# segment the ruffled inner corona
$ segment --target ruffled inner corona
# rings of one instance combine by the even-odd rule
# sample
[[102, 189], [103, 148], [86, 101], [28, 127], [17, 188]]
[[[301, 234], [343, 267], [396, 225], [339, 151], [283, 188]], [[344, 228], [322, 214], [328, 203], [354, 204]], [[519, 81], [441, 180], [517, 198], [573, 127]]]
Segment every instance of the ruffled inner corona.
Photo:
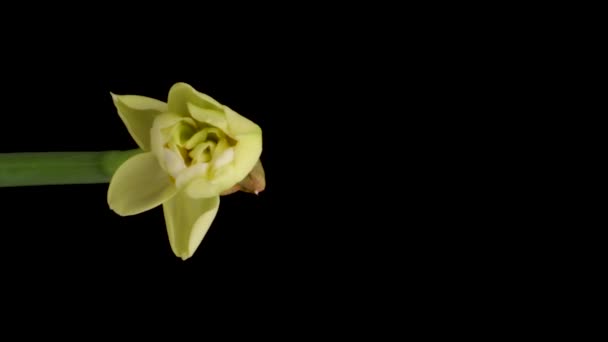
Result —
[[174, 182], [179, 187], [196, 177], [206, 177], [211, 180], [221, 168], [234, 160], [234, 146], [238, 143], [219, 128], [207, 123], [202, 123], [190, 118], [184, 118], [174, 125], [160, 129], [161, 135], [164, 139], [163, 150], [165, 165]]

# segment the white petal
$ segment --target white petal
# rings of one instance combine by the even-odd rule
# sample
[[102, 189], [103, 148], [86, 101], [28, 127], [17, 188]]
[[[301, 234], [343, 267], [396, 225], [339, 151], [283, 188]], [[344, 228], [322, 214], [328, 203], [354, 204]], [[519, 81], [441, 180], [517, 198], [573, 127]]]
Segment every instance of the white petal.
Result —
[[168, 172], [175, 178], [176, 178], [178, 174], [186, 168], [185, 162], [184, 161], [180, 154], [174, 151], [167, 148], [163, 148], [164, 156], [164, 161]]
[[227, 148], [214, 162], [214, 167], [218, 168], [227, 164], [233, 161], [234, 157], [234, 149], [232, 148]]
[[179, 188], [188, 183], [193, 179], [198, 177], [202, 177], [206, 176], [209, 165], [208, 163], [198, 163], [200, 164], [195, 164], [187, 168], [180, 172], [176, 179], [176, 186]]
[[164, 113], [156, 117], [150, 132], [151, 138], [151, 147], [152, 151], [158, 159], [162, 168], [168, 172], [166, 163], [165, 162], [165, 156], [164, 147], [167, 142], [167, 137], [160, 131], [163, 129], [172, 126], [181, 121], [188, 119], [172, 113]]

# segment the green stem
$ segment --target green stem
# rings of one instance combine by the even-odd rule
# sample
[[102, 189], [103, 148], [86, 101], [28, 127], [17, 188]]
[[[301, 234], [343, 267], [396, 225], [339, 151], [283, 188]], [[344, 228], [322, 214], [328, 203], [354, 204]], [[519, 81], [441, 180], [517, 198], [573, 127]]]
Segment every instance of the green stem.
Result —
[[143, 151], [137, 149], [124, 151], [78, 152], [44, 152], [10, 153], [0, 153], [0, 187], [28, 186], [45, 185], [76, 184], [108, 183], [116, 169], [125, 161], [132, 156]]

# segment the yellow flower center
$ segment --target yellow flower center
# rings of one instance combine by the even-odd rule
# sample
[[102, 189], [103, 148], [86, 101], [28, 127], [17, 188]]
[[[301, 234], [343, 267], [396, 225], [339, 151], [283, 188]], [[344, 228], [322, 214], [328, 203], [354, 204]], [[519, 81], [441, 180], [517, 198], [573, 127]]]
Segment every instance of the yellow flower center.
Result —
[[234, 147], [237, 143], [220, 129], [211, 125], [198, 122], [190, 118], [180, 121], [172, 126], [161, 129], [161, 133], [164, 138], [163, 153], [165, 164], [170, 175], [174, 178], [176, 185], [181, 186], [195, 177], [204, 177], [213, 178], [216, 171], [234, 160]]

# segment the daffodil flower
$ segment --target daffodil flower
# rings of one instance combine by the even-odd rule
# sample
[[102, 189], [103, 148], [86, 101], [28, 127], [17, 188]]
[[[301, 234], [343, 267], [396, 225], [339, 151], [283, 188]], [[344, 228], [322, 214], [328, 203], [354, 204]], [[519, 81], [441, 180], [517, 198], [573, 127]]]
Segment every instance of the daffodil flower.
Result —
[[207, 95], [199, 92], [186, 83], [177, 83], [170, 89], [166, 103], [156, 99], [134, 95], [112, 95], [114, 104], [129, 133], [144, 152], [131, 157], [118, 168], [111, 179], [107, 196], [109, 207], [121, 216], [135, 215], [162, 205], [170, 244], [175, 255], [185, 260], [193, 255], [213, 222], [219, 207], [220, 195], [240, 190], [255, 192], [264, 187], [258, 182], [254, 184], [248, 176], [254, 169], [259, 176], [261, 165], [259, 161], [262, 150], [262, 131], [258, 125]]

